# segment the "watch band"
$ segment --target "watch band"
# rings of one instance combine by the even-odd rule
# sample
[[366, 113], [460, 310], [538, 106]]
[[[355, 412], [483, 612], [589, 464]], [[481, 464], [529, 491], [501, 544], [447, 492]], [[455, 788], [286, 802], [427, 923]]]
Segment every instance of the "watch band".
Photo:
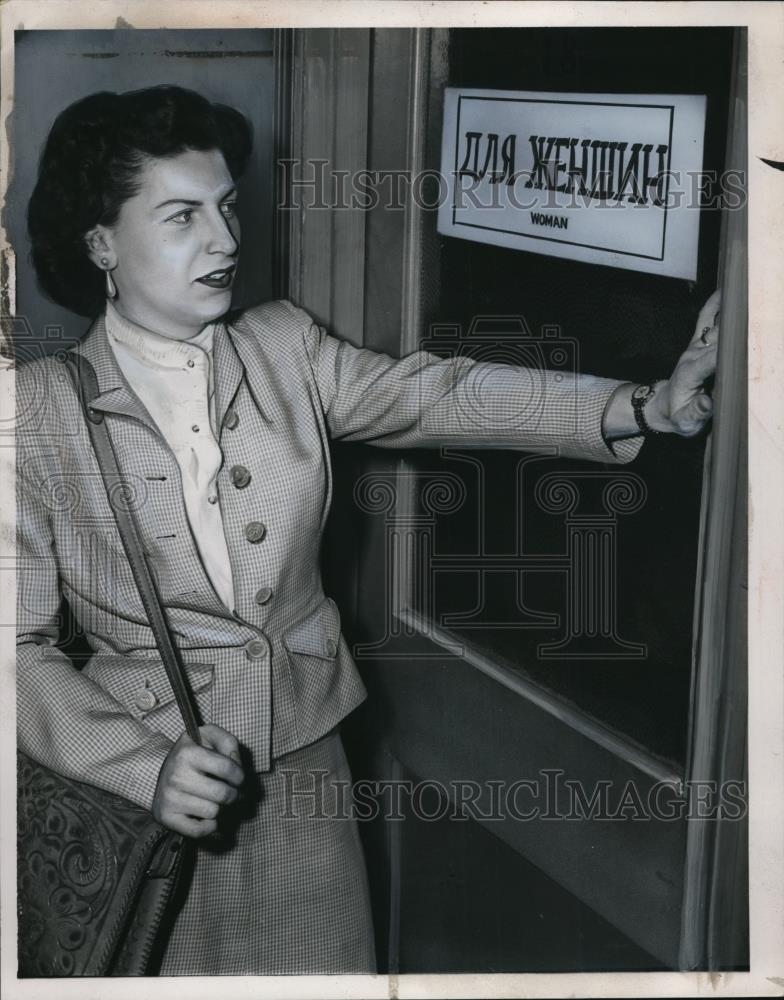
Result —
[[644, 413], [644, 409], [647, 404], [653, 397], [656, 391], [656, 387], [661, 380], [658, 380], [651, 383], [639, 385], [633, 390], [631, 399], [634, 416], [641, 433], [646, 436], [657, 435], [663, 432], [653, 429], [649, 424]]

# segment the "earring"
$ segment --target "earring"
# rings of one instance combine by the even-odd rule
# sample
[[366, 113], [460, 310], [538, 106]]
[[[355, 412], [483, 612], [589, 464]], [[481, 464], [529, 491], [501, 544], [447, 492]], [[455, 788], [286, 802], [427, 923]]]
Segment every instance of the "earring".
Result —
[[106, 276], [106, 294], [108, 299], [112, 300], [116, 299], [118, 294], [117, 289], [109, 269], [109, 259], [105, 257], [101, 257], [101, 265], [104, 267]]

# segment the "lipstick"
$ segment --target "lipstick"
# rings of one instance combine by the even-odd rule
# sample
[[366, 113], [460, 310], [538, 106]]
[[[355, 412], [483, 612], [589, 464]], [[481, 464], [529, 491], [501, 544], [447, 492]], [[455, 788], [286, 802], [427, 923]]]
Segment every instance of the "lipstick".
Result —
[[231, 285], [236, 267], [234, 264], [226, 268], [215, 270], [196, 279], [199, 282], [213, 288], [222, 289], [226, 289]]

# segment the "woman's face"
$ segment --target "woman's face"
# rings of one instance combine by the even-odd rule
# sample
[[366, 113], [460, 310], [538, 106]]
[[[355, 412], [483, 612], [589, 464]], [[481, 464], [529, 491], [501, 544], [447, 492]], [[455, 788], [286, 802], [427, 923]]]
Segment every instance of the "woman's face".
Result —
[[99, 264], [101, 257], [108, 258], [118, 295], [114, 305], [124, 317], [156, 332], [179, 340], [191, 337], [229, 309], [239, 246], [239, 226], [235, 213], [236, 188], [221, 152], [189, 150], [168, 159], [149, 159], [141, 169], [139, 191], [122, 205], [116, 225], [97, 228], [88, 238], [92, 259]]

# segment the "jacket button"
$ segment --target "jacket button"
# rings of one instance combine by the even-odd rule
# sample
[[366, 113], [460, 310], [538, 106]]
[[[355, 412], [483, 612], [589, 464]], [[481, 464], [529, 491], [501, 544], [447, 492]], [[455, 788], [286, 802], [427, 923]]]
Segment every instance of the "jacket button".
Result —
[[236, 428], [239, 422], [239, 417], [236, 411], [232, 409], [228, 409], [224, 417], [224, 424], [228, 429], [232, 430]]
[[139, 711], [146, 712], [153, 710], [158, 703], [157, 695], [148, 687], [144, 687], [138, 692], [135, 699], [136, 706]]
[[266, 655], [267, 645], [263, 639], [257, 638], [252, 638], [245, 645], [246, 656], [250, 659], [261, 659]]
[[241, 465], [235, 465], [230, 470], [229, 476], [232, 483], [237, 489], [242, 489], [249, 485], [251, 481], [251, 474], [247, 468]]
[[266, 534], [266, 527], [262, 522], [252, 521], [247, 524], [245, 528], [245, 535], [247, 540], [252, 543], [258, 543], [262, 541]]
[[264, 586], [258, 590], [255, 596], [255, 600], [258, 605], [265, 605], [271, 599], [273, 592], [269, 586]]
[[337, 653], [337, 643], [333, 640], [329, 640], [327, 644], [327, 653], [330, 658], [334, 658]]

